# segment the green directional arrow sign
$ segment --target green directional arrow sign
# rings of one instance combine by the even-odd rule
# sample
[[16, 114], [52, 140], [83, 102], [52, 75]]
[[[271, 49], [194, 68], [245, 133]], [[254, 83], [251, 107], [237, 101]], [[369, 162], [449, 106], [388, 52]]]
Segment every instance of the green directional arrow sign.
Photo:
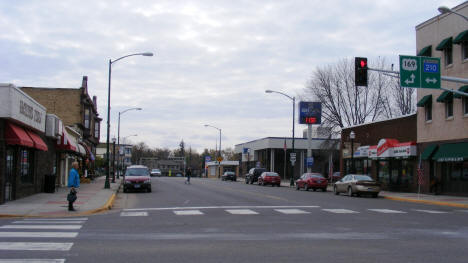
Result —
[[441, 80], [440, 75], [440, 58], [409, 56], [400, 55], [400, 84], [402, 87], [417, 88], [425, 88], [440, 89], [440, 84]]

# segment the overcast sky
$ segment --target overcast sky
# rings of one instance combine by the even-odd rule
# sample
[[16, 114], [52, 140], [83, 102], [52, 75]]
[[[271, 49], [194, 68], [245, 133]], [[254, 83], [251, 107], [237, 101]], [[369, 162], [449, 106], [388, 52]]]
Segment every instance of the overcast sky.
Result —
[[[132, 142], [144, 142], [152, 147], [176, 148], [182, 139], [194, 149], [213, 148], [219, 137], [218, 130], [203, 127], [207, 124], [222, 128], [222, 148], [256, 139], [271, 136], [291, 136], [292, 103], [285, 97], [277, 94], [265, 94], [265, 89], [278, 90], [296, 97], [301, 94], [312, 72], [318, 66], [336, 63], [339, 59], [363, 56], [372, 59], [383, 56], [390, 62], [397, 63], [399, 54], [415, 55], [415, 26], [437, 15], [437, 6], [444, 5], [452, 8], [463, 1], [416, 0], [412, 1], [382, 0], [361, 0], [347, 1], [329, 0], [227, 1], [223, 0], [209, 1], [118, 1], [84, 1], [27, 1], [0, 1], [0, 82], [24, 86], [70, 88], [79, 88], [84, 75], [88, 76], [89, 94], [98, 96], [98, 111], [102, 118], [101, 141], [106, 141], [108, 62], [128, 54], [153, 51], [154, 57], [133, 56], [117, 62], [112, 66], [111, 121], [111, 136], [117, 135], [117, 113], [131, 107], [142, 107], [143, 111], [128, 111], [121, 117], [121, 137], [138, 134], [130, 138]], [[296, 136], [301, 136], [305, 126], [296, 124]]]

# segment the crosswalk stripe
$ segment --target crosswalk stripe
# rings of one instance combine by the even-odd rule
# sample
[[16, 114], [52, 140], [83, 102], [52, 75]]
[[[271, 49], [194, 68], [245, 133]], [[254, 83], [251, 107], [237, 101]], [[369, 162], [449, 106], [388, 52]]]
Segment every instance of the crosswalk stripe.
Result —
[[122, 212], [121, 211], [120, 216], [148, 216], [148, 212]]
[[78, 232], [0, 232], [0, 237], [5, 238], [17, 237], [26, 238], [75, 238], [78, 234]]
[[68, 230], [72, 230], [81, 229], [82, 226], [80, 225], [3, 225], [5, 226], [0, 226], [0, 229], [53, 229]]
[[422, 210], [414, 209], [414, 211], [423, 212], [423, 213], [438, 214], [444, 214], [449, 212], [434, 210]]
[[50, 222], [46, 221], [33, 221], [25, 220], [23, 221], [15, 221], [11, 223], [16, 224], [82, 224], [86, 222], [87, 221], [54, 221]]
[[275, 209], [275, 211], [285, 214], [310, 214], [310, 212], [298, 209]]
[[381, 213], [401, 213], [399, 214], [408, 213], [406, 212], [397, 210], [383, 209], [369, 209], [367, 210]]
[[66, 251], [70, 250], [73, 245], [73, 243], [65, 243], [43, 242], [0, 242], [0, 250], [31, 250], [52, 251]]
[[203, 215], [204, 213], [198, 210], [183, 210], [179, 211], [172, 211], [177, 215]]
[[252, 210], [248, 209], [226, 209], [228, 210], [224, 210], [227, 212], [234, 215], [253, 215], [258, 214], [258, 213]]
[[359, 212], [351, 210], [345, 209], [321, 209], [324, 211], [334, 213], [340, 214], [344, 214], [359, 213]]
[[0, 263], [64, 263], [65, 261], [65, 259], [0, 259]]
[[47, 219], [43, 218], [30, 218], [24, 220], [31, 221], [85, 221], [89, 219], [85, 217], [86, 218], [56, 218], [52, 219], [48, 218]]

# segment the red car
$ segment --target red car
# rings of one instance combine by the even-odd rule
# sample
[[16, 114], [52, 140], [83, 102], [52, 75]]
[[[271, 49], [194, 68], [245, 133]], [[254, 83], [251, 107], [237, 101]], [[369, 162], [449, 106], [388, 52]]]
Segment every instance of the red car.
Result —
[[273, 186], [277, 185], [276, 186], [280, 187], [281, 183], [281, 179], [279, 175], [277, 173], [273, 172], [263, 172], [259, 178], [258, 179], [258, 184], [261, 185], [266, 186], [264, 185], [270, 184]]
[[327, 190], [328, 180], [325, 178], [319, 173], [305, 173], [297, 180], [296, 181], [296, 190], [300, 190], [302, 188], [307, 191], [312, 188], [315, 192], [318, 189], [323, 189], [321, 190], [325, 192]]

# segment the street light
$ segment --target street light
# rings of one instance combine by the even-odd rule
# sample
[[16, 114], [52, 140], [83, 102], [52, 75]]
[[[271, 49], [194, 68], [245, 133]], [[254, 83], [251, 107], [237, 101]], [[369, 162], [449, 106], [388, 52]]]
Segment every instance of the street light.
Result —
[[132, 56], [153, 56], [153, 53], [149, 52], [144, 52], [146, 53], [138, 53], [126, 55], [114, 60], [109, 59], [109, 63], [108, 84], [108, 95], [107, 116], [107, 129], [106, 150], [106, 158], [107, 156], [106, 165], [106, 170], [107, 168], [106, 175], [105, 184], [104, 188], [109, 189], [110, 187], [109, 179], [110, 175], [110, 160], [109, 156], [110, 148], [109, 150], [110, 134], [110, 104], [111, 82], [111, 74], [112, 64], [122, 59]]
[[[128, 111], [132, 110], [136, 110], [140, 111], [143, 109], [141, 108], [130, 108], [120, 112], [119, 111], [118, 124], [118, 139], [117, 143], [118, 145], [119, 151], [120, 153], [120, 119], [121, 115]], [[117, 163], [118, 170], [117, 177], [119, 180], [119, 175], [121, 171], [120, 160], [120, 155], [119, 153], [118, 159], [118, 165]]]
[[113, 145], [112, 164], [112, 183], [115, 183], [115, 153], [116, 155], [115, 148], [116, 138], [114, 138], [116, 137], [112, 138]]
[[468, 17], [465, 16], [457, 12], [456, 12], [445, 6], [440, 6], [438, 9], [438, 11], [442, 14], [452, 13], [457, 15], [463, 18], [468, 21]]
[[[218, 130], [219, 132], [219, 141], [220, 141], [219, 146], [219, 150], [218, 157], [219, 155], [218, 160], [220, 156], [221, 158], [221, 137], [222, 139], [221, 134], [222, 133], [221, 129], [211, 125], [206, 124], [204, 126], [206, 127], [210, 127]], [[220, 161], [218, 161], [218, 179], [220, 176], [221, 171], [220, 168]]]
[[354, 163], [354, 143], [355, 135], [354, 131], [351, 131], [349, 135], [349, 137], [351, 140], [351, 173], [355, 174]]
[[[284, 93], [277, 91], [269, 90], [265, 90], [265, 93], [277, 93], [282, 95], [292, 100], [293, 104], [293, 108], [292, 125], [292, 152], [294, 152], [295, 148], [294, 149], [295, 141], [295, 97], [292, 97]], [[292, 165], [291, 172], [290, 185], [291, 187], [294, 186], [294, 164], [295, 163], [291, 162], [291, 167]]]

